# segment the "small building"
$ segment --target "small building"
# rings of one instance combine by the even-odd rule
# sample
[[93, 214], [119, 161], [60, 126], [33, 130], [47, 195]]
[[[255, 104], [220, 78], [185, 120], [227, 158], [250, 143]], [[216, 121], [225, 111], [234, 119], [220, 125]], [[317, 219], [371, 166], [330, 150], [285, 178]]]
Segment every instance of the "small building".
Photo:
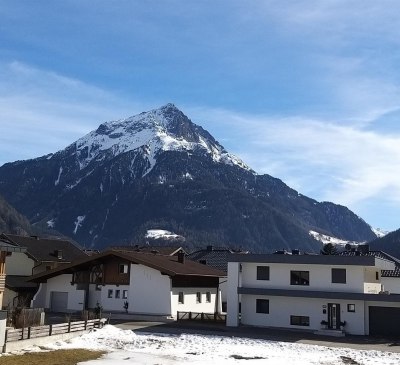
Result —
[[227, 304], [227, 276], [228, 262], [231, 255], [234, 253], [248, 254], [248, 251], [242, 251], [234, 250], [229, 248], [221, 247], [215, 247], [209, 244], [205, 249], [201, 249], [193, 252], [187, 255], [189, 259], [214, 268], [223, 271], [226, 275], [220, 279], [220, 285], [222, 300], [222, 308], [224, 312], [226, 312]]
[[[247, 325], [309, 330], [321, 333], [338, 334], [347, 333], [357, 335], [400, 335], [400, 294], [388, 294], [382, 290], [381, 270], [395, 270], [394, 263], [384, 258], [368, 256], [290, 255], [270, 254], [268, 255], [233, 255], [228, 265], [228, 301], [227, 326]], [[239, 296], [241, 296], [241, 312], [239, 317]]]
[[35, 274], [46, 271], [65, 265], [69, 264], [75, 260], [88, 257], [76, 244], [66, 240], [54, 238], [44, 238], [37, 236], [23, 236], [4, 233], [0, 235], [0, 239], [18, 249], [11, 252], [5, 257], [5, 271], [7, 275], [5, 283], [5, 288], [3, 302], [3, 307], [12, 307], [29, 304], [37, 288], [37, 284], [26, 281], [29, 277]]
[[24, 253], [26, 250], [26, 248], [14, 245], [10, 241], [0, 238], [0, 308], [2, 308], [4, 299], [4, 293], [6, 289], [6, 282], [7, 278], [6, 271], [6, 261], [7, 257], [13, 253]]
[[122, 312], [126, 309], [127, 313], [175, 317], [178, 311], [211, 313], [220, 312], [221, 300], [218, 285], [219, 279], [224, 273], [214, 269], [186, 259], [183, 252], [176, 256], [168, 256], [151, 253], [115, 250], [110, 250], [51, 271], [35, 275], [31, 280], [41, 284], [32, 302], [32, 307], [40, 307], [57, 312], [71, 312], [94, 308], [99, 304], [104, 311], [117, 312]]

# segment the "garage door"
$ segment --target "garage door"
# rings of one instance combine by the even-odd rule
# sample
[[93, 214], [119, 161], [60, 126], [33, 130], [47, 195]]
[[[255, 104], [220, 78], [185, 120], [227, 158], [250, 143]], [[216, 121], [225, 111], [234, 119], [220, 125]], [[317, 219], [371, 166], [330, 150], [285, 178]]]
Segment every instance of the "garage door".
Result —
[[400, 336], [400, 308], [369, 306], [369, 331], [370, 335], [383, 336], [389, 337], [394, 336]]
[[56, 312], [65, 312], [67, 311], [68, 297], [68, 292], [57, 292], [53, 291], [52, 293], [51, 291], [51, 311]]

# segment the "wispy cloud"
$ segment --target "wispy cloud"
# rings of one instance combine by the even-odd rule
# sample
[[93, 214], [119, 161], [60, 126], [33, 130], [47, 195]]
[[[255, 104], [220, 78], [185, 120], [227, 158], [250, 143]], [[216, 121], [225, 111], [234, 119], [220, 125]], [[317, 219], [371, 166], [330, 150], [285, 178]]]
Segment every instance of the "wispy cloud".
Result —
[[258, 172], [267, 173], [280, 178], [301, 192], [318, 199], [332, 201], [353, 207], [365, 200], [381, 196], [388, 188], [392, 193], [386, 196], [387, 200], [400, 202], [400, 181], [397, 176], [400, 165], [400, 134], [381, 134], [350, 123], [346, 125], [333, 123], [325, 120], [309, 119], [291, 117], [287, 118], [238, 114], [230, 111], [193, 108], [192, 112], [198, 121], [206, 120], [208, 129], [227, 128], [234, 130], [232, 140], [227, 140], [227, 147], [239, 155]]
[[0, 148], [0, 164], [8, 161], [12, 158], [25, 159], [57, 151], [93, 129], [102, 122], [126, 116], [141, 111], [143, 106], [127, 101], [123, 97], [71, 78], [66, 77], [50, 71], [41, 70], [19, 62], [0, 64], [0, 133], [2, 137], [2, 142]]

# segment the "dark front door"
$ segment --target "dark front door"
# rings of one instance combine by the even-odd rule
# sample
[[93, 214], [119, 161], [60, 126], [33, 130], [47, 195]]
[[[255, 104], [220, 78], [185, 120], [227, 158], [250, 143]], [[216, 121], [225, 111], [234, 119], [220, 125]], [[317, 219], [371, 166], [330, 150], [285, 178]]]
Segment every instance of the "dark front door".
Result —
[[331, 329], [340, 329], [340, 304], [330, 303], [328, 303], [328, 328]]

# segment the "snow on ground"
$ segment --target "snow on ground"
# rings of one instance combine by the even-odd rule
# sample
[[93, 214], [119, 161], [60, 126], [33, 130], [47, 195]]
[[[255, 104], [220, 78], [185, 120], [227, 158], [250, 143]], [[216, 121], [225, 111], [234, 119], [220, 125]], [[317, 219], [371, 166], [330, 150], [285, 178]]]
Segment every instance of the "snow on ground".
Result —
[[147, 232], [145, 236], [146, 238], [159, 239], [161, 238], [166, 239], [174, 239], [180, 237], [180, 236], [176, 234], [166, 230], [158, 229], [149, 229], [151, 230], [147, 230]]
[[334, 245], [345, 246], [346, 244], [357, 245], [362, 243], [362, 242], [343, 240], [336, 237], [330, 236], [311, 230], [310, 229], [309, 233], [313, 238], [323, 243], [324, 244], [331, 243]]
[[372, 230], [376, 235], [379, 238], [386, 236], [389, 232], [389, 231], [384, 230], [380, 228], [372, 228]]
[[[152, 364], [174, 365], [179, 364], [241, 364], [308, 365], [312, 364], [325, 365], [352, 364], [366, 365], [379, 364], [385, 365], [392, 364], [400, 364], [400, 354], [388, 352], [357, 350], [346, 348], [333, 348], [320, 346], [235, 337], [185, 334], [178, 335], [164, 334], [136, 334], [132, 331], [119, 329], [111, 324], [66, 342], [60, 341], [47, 345], [44, 349], [62, 349], [81, 348], [105, 350], [109, 353], [100, 359], [82, 363], [88, 365]], [[31, 348], [30, 351], [43, 351], [43, 347], [39, 348]]]

